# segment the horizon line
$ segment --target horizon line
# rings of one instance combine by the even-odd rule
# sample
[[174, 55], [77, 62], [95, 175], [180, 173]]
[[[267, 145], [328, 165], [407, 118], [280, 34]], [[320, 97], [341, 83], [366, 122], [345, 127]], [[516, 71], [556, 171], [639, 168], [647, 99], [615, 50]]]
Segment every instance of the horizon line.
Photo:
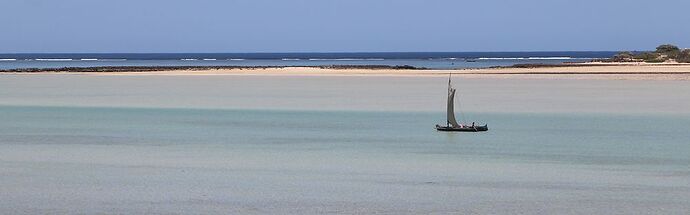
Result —
[[[535, 52], [539, 53], [554, 52], [620, 52], [623, 50], [602, 50], [580, 51], [575, 51], [562, 50], [558, 51], [339, 51], [295, 52], [12, 52], [14, 53], [7, 52], [0, 52], [1, 55], [10, 54], [335, 54], [378, 53], [520, 53]], [[633, 52], [642, 51], [652, 51], [650, 50], [632, 50]]]

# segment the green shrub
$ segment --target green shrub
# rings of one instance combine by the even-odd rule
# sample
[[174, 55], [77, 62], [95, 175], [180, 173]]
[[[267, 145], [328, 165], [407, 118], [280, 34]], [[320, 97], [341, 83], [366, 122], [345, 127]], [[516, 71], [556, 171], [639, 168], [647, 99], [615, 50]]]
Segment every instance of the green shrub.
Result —
[[634, 61], [634, 54], [631, 52], [620, 52], [612, 57], [611, 60], [611, 61], [616, 62], [629, 62]]
[[677, 46], [670, 44], [663, 44], [665, 45], [661, 45], [656, 48], [656, 52], [659, 53], [677, 52], [681, 51], [680, 50]]
[[678, 55], [676, 59], [677, 62], [682, 63], [690, 63], [690, 49], [686, 49], [682, 51], [678, 54]]
[[680, 49], [677, 46], [669, 44], [663, 44], [665, 45], [661, 45], [656, 48], [656, 53], [663, 55], [667, 55], [666, 56], [671, 59], [675, 59], [678, 55], [680, 53]]
[[639, 53], [634, 56], [635, 59], [639, 59], [644, 61], [647, 62], [663, 62], [667, 59], [662, 58], [660, 54], [656, 53], [648, 52], [641, 52], [643, 53]]

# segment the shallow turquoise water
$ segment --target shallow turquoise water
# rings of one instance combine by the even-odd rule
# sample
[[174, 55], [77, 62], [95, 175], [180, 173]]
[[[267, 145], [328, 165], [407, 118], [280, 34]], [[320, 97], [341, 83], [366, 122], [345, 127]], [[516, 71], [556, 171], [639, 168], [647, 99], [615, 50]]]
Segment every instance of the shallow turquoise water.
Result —
[[489, 123], [491, 131], [486, 133], [443, 133], [434, 131], [433, 126], [444, 121], [442, 113], [410, 112], [339, 112], [293, 111], [225, 110], [156, 109], [37, 107], [6, 107], [0, 107], [3, 114], [0, 123], [0, 140], [5, 144], [61, 144], [132, 145], [199, 145], [210, 144], [226, 147], [275, 148], [295, 150], [334, 150], [369, 151], [379, 153], [411, 153], [473, 156], [495, 159], [514, 159], [538, 162], [561, 162], [579, 164], [616, 165], [685, 166], [689, 164], [690, 140], [690, 117], [681, 115], [615, 115], [593, 114], [511, 114], [469, 113], [471, 117]]
[[[252, 208], [262, 208], [267, 213], [322, 213], [334, 210], [347, 213], [361, 212], [422, 213], [432, 212], [505, 213], [563, 212], [565, 208], [572, 213], [628, 211], [654, 212], [661, 208], [673, 212], [686, 211], [690, 195], [690, 134], [690, 115], [543, 114], [467, 113], [469, 117], [489, 123], [490, 131], [486, 133], [442, 133], [434, 130], [433, 125], [445, 121], [441, 112], [364, 112], [172, 109], [39, 107], [0, 106], [0, 172], [2, 176], [4, 211], [85, 213], [190, 212], [203, 208], [209, 213], [237, 212], [246, 213]], [[90, 206], [73, 207], [74, 202]]]

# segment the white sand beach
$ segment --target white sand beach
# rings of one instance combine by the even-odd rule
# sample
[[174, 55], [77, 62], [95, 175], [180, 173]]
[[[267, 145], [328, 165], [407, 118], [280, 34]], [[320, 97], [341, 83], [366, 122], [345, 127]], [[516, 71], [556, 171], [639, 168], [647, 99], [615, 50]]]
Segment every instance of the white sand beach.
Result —
[[[446, 76], [451, 73], [461, 78], [488, 78], [553, 79], [579, 79], [602, 80], [690, 80], [690, 64], [668, 64], [664, 63], [656, 64], [605, 64], [583, 63], [570, 66], [560, 67], [518, 68], [494, 68], [451, 70], [413, 70], [391, 69], [364, 69], [350, 68], [346, 69], [330, 68], [306, 67], [260, 68], [214, 69], [196, 69], [132, 72], [123, 71], [113, 72], [37, 72], [40, 73], [58, 73], [104, 75], [242, 75], [299, 76]], [[4, 73], [7, 74], [37, 74], [33, 73]]]

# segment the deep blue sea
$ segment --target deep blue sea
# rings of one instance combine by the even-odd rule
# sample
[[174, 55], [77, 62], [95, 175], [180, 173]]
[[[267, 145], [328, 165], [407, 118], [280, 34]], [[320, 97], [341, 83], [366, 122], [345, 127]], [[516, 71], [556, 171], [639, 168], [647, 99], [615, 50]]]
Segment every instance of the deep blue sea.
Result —
[[400, 66], [405, 65], [435, 69], [482, 68], [496, 66], [508, 66], [516, 64], [558, 64], [566, 62], [582, 62], [600, 58], [607, 58], [612, 56], [617, 52], [603, 51], [597, 52], [403, 52], [359, 53], [72, 53], [50, 54], [0, 54], [0, 69], [35, 68], [87, 67], [102, 66], [316, 66], [339, 65], [379, 65]]

